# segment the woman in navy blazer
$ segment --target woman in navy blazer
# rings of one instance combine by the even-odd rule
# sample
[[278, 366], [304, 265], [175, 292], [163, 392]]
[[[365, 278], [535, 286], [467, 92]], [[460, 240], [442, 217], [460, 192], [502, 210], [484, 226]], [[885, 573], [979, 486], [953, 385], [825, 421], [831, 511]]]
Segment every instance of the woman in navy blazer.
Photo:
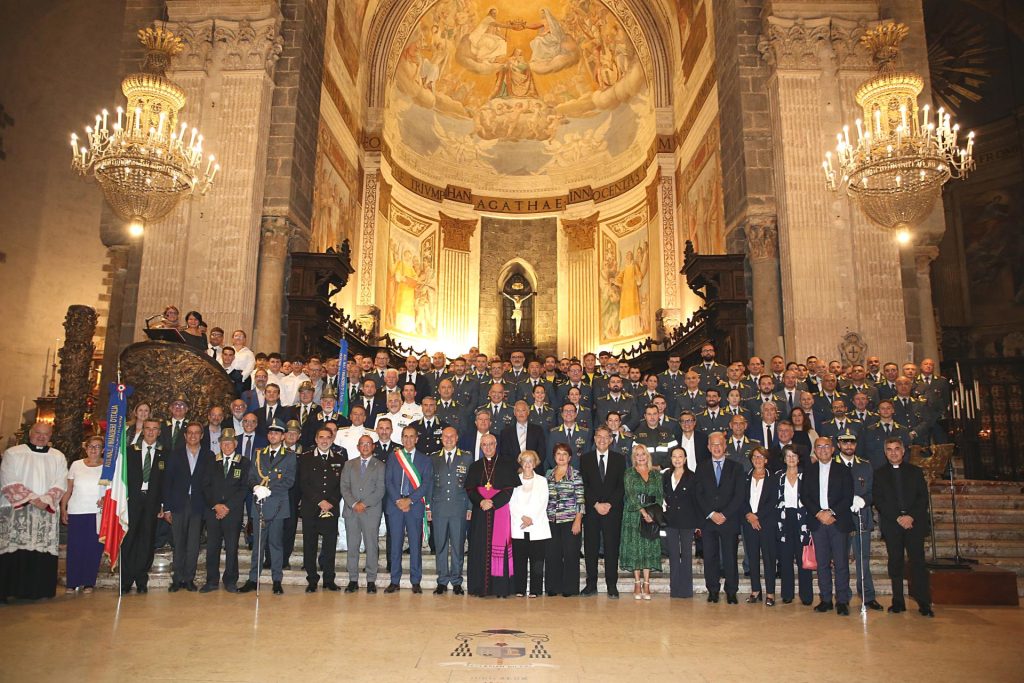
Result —
[[682, 447], [676, 447], [671, 452], [671, 462], [673, 469], [668, 475], [663, 477], [664, 506], [667, 525], [665, 530], [670, 568], [670, 594], [672, 598], [691, 598], [693, 594], [692, 561], [692, 553], [694, 538], [694, 530], [700, 526], [694, 490], [694, 474], [687, 469], [686, 463], [687, 453]]
[[781, 582], [782, 601], [786, 604], [792, 603], [794, 596], [794, 563], [798, 570], [799, 593], [802, 604], [811, 605], [813, 598], [813, 572], [802, 567], [802, 552], [804, 547], [810, 543], [810, 534], [807, 527], [807, 510], [801, 502], [799, 493], [803, 474], [800, 453], [790, 446], [782, 450], [785, 469], [776, 475], [776, 545]]
[[776, 553], [776, 525], [777, 477], [767, 470], [768, 452], [763, 446], [757, 446], [750, 452], [753, 468], [746, 478], [742, 527], [745, 549], [748, 554], [751, 588], [751, 595], [747, 598], [747, 603], [757, 603], [762, 601], [761, 564], [763, 563], [765, 586], [764, 603], [771, 608], [775, 603]]

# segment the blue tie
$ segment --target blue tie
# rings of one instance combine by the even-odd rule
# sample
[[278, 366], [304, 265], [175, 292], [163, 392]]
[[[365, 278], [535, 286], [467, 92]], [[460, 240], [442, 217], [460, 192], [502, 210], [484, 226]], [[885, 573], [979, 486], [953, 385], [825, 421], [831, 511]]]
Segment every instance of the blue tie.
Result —
[[722, 463], [721, 461], [715, 461], [715, 472], [716, 486], [720, 484]]
[[367, 469], [368, 459], [362, 459], [360, 464], [361, 468], [361, 477], [365, 477], [365, 474]]

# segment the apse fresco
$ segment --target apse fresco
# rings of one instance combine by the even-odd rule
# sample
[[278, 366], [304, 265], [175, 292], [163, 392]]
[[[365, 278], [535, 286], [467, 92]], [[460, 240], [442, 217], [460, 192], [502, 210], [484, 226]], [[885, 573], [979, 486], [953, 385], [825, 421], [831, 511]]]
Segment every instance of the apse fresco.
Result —
[[436, 334], [437, 306], [437, 225], [394, 207], [391, 212], [388, 247], [385, 313], [385, 328], [405, 337], [433, 338]]
[[644, 155], [654, 135], [653, 113], [644, 69], [623, 26], [604, 4], [595, 0], [439, 0], [420, 18], [409, 38], [397, 66], [384, 125], [385, 137], [398, 159], [411, 170], [458, 179], [473, 187], [498, 175], [525, 178], [553, 177], [564, 183], [593, 179], [595, 172], [619, 173]]
[[616, 235], [603, 228], [600, 234], [599, 290], [600, 294], [600, 337], [602, 342], [610, 342], [650, 334], [649, 240], [645, 212], [639, 212], [634, 220], [626, 221], [625, 228], [633, 230], [626, 235], [624, 230], [615, 230]]

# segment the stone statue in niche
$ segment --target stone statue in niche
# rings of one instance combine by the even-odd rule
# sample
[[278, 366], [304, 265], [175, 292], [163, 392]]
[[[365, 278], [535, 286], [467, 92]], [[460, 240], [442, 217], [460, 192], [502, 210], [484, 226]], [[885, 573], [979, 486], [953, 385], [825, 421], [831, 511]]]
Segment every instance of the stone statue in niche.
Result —
[[507, 299], [512, 302], [513, 308], [510, 317], [514, 325], [516, 337], [521, 336], [521, 327], [523, 315], [523, 303], [535, 294], [531, 292], [525, 295], [516, 294], [512, 295], [502, 292], [502, 295]]

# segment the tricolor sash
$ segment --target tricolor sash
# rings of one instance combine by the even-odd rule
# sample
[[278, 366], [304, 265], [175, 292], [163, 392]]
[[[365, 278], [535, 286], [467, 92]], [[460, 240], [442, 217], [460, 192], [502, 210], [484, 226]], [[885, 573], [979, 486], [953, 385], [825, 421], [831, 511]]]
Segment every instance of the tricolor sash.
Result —
[[404, 449], [399, 448], [394, 451], [398, 462], [409, 481], [414, 489], [420, 488], [421, 483], [421, 477], [414, 463], [413, 458], [406, 454]]

